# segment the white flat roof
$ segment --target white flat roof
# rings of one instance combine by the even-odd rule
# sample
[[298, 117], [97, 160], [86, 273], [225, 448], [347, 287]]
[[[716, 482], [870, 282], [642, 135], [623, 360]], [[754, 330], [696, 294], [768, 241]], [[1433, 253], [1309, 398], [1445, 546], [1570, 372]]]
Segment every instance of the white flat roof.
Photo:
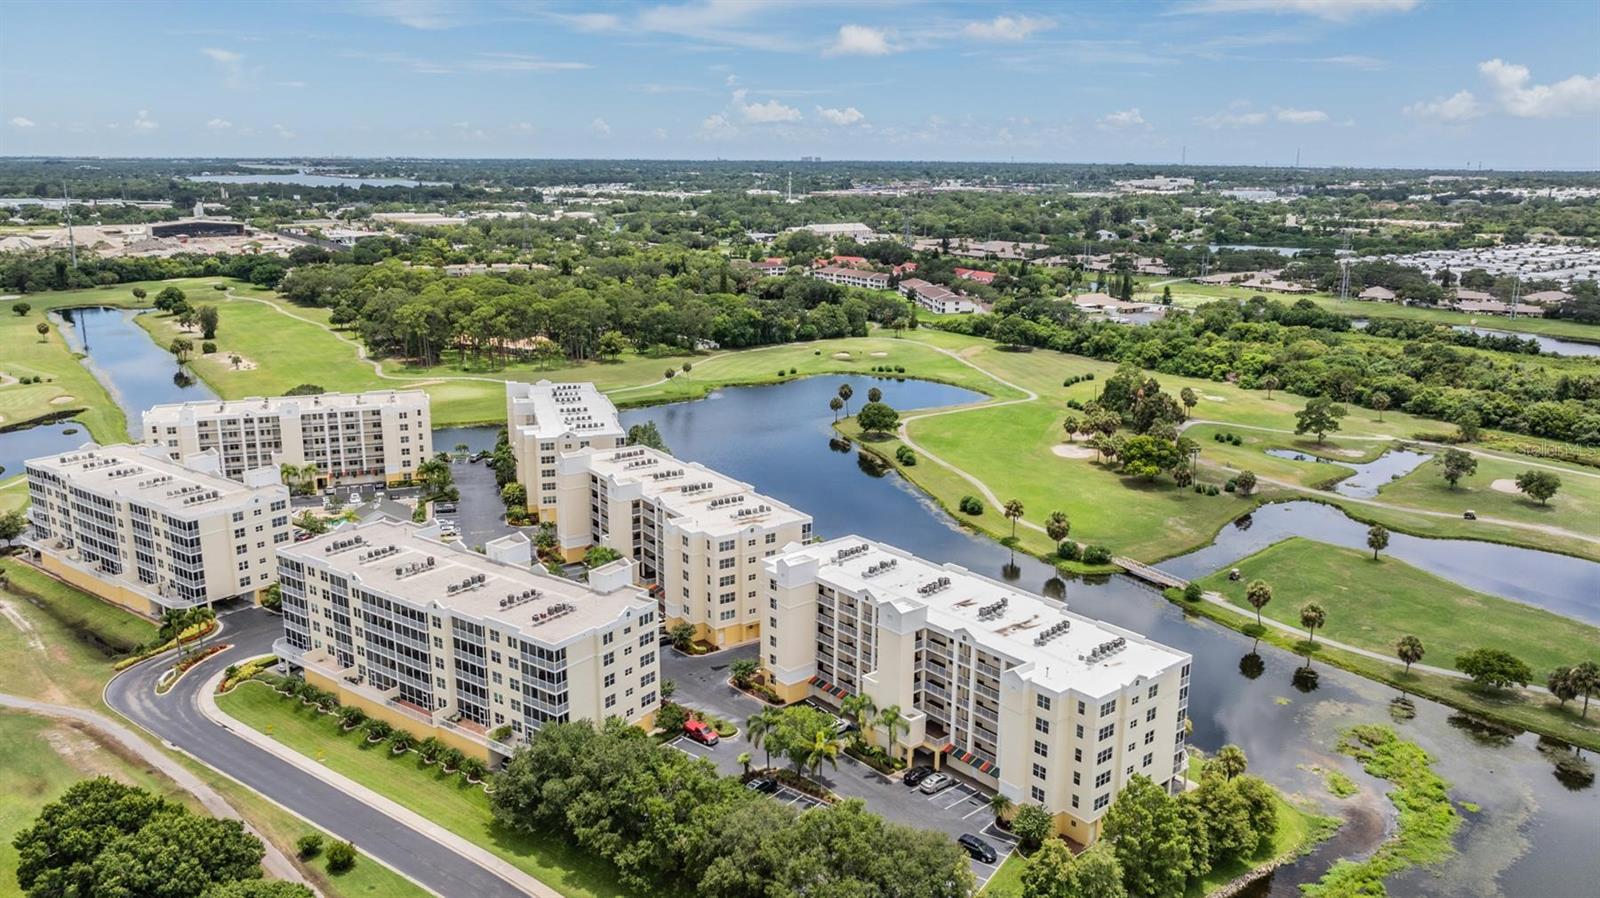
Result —
[[[819, 580], [828, 586], [906, 608], [927, 607], [929, 625], [949, 634], [966, 633], [982, 649], [1011, 659], [1022, 665], [1016, 672], [1026, 680], [1059, 692], [1072, 690], [1092, 696], [1111, 694], [1140, 677], [1151, 678], [1189, 660], [1191, 656], [1122, 628], [1067, 611], [1065, 606], [950, 564], [939, 565], [883, 543], [854, 536], [791, 549], [772, 560], [812, 556], [819, 561]], [[1035, 640], [1054, 627], [1057, 633], [1041, 644]], [[1096, 655], [1097, 648], [1123, 641], [1105, 653]]]
[[716, 534], [737, 532], [753, 525], [770, 526], [811, 521], [811, 516], [775, 499], [760, 494], [750, 485], [697, 463], [685, 462], [658, 450], [641, 446], [585, 450], [589, 472], [619, 484], [638, 484], [645, 496], [680, 519], [677, 523], [686, 529]]
[[624, 434], [614, 404], [590, 382], [556, 382], [542, 380], [536, 383], [507, 382], [505, 386], [513, 418], [507, 423], [522, 434], [537, 439], [553, 439], [566, 434], [581, 436], [620, 436]]
[[385, 405], [427, 406], [429, 396], [422, 390], [377, 390], [361, 393], [327, 393], [312, 395], [253, 397], [231, 400], [202, 400], [153, 406], [142, 414], [146, 424], [180, 420], [187, 414], [196, 417], [223, 416], [250, 413], [272, 413], [292, 415], [306, 412], [381, 407]]
[[381, 519], [357, 526], [341, 528], [311, 540], [279, 548], [279, 555], [313, 564], [326, 564], [373, 592], [402, 599], [418, 606], [434, 604], [473, 619], [497, 621], [521, 631], [526, 638], [554, 646], [594, 629], [603, 628], [641, 610], [653, 610], [656, 603], [637, 587], [627, 587], [608, 593], [595, 592], [587, 585], [533, 569], [494, 560], [458, 544], [449, 544], [423, 536], [420, 525]]
[[171, 459], [163, 447], [122, 444], [101, 447], [87, 443], [78, 450], [26, 460], [25, 466], [54, 473], [70, 484], [97, 493], [140, 502], [180, 516], [188, 512], [207, 511], [230, 500], [253, 495], [269, 489], [281, 490], [287, 497], [287, 488], [279, 484], [257, 487], [187, 466]]

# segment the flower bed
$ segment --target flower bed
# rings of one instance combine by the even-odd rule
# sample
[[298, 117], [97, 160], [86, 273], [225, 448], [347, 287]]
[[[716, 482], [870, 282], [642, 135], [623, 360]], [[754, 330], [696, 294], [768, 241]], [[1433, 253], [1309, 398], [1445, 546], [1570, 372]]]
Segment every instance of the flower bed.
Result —
[[164, 694], [172, 688], [187, 671], [202, 661], [221, 651], [231, 648], [231, 644], [215, 644], [182, 658], [158, 681], [157, 688], [158, 694]]
[[[174, 639], [143, 650], [120, 660], [112, 667], [116, 671], [122, 671], [142, 661], [158, 655], [176, 647], [178, 640]], [[214, 632], [219, 624], [214, 620], [208, 620], [185, 629], [178, 637], [185, 643], [191, 643]]]
[[267, 655], [246, 662], [242, 665], [238, 665], [231, 667], [223, 679], [219, 682], [217, 690], [219, 694], [229, 691], [241, 682], [254, 678], [263, 671], [277, 664], [278, 660], [275, 655]]

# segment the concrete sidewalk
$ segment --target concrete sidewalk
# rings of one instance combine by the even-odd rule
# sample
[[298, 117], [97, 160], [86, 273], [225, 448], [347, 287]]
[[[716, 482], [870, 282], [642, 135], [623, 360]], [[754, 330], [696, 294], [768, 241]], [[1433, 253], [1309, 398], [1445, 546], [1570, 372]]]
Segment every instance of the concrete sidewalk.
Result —
[[[96, 712], [74, 707], [54, 704], [6, 694], [0, 694], [0, 707], [81, 723], [106, 738], [115, 742], [197, 798], [209, 814], [220, 819], [245, 819], [220, 794], [186, 768], [127, 728]], [[266, 851], [263, 862], [266, 872], [274, 878], [310, 885], [295, 865], [268, 840], [252, 829], [246, 820], [246, 827], [262, 841]]]
[[488, 870], [525, 893], [536, 898], [562, 898], [559, 892], [484, 848], [431, 821], [408, 808], [340, 774], [228, 716], [216, 703], [216, 688], [225, 673], [217, 672], [200, 689], [197, 702], [201, 714], [220, 727], [333, 787], [471, 862]]

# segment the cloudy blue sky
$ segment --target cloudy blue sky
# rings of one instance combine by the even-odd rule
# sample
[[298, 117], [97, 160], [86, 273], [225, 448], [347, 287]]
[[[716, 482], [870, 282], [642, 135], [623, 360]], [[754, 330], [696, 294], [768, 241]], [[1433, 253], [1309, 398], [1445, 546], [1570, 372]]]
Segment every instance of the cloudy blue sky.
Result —
[[1291, 162], [1298, 148], [1305, 164], [1600, 168], [1600, 2], [1446, 2], [1442, 0], [1184, 0], [1106, 3], [788, 2], [706, 0], [587, 4], [506, 0], [351, 0], [311, 3], [7, 2], [0, 6], [0, 154], [437, 156], [908, 159], [1168, 162]]

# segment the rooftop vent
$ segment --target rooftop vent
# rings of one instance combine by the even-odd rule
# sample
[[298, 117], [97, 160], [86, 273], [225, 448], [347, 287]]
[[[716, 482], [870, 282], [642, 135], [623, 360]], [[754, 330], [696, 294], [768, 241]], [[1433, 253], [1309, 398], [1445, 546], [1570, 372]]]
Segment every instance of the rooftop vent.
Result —
[[951, 579], [944, 575], [918, 588], [918, 593], [924, 597], [933, 595], [947, 588], [951, 585]]
[[1055, 638], [1069, 631], [1071, 624], [1071, 620], [1062, 620], [1043, 631], [1036, 636], [1034, 640], [1034, 645], [1039, 646], [1044, 645]]
[[870, 566], [862, 575], [866, 577], [874, 577], [892, 570], [897, 567], [897, 559], [891, 558]]

